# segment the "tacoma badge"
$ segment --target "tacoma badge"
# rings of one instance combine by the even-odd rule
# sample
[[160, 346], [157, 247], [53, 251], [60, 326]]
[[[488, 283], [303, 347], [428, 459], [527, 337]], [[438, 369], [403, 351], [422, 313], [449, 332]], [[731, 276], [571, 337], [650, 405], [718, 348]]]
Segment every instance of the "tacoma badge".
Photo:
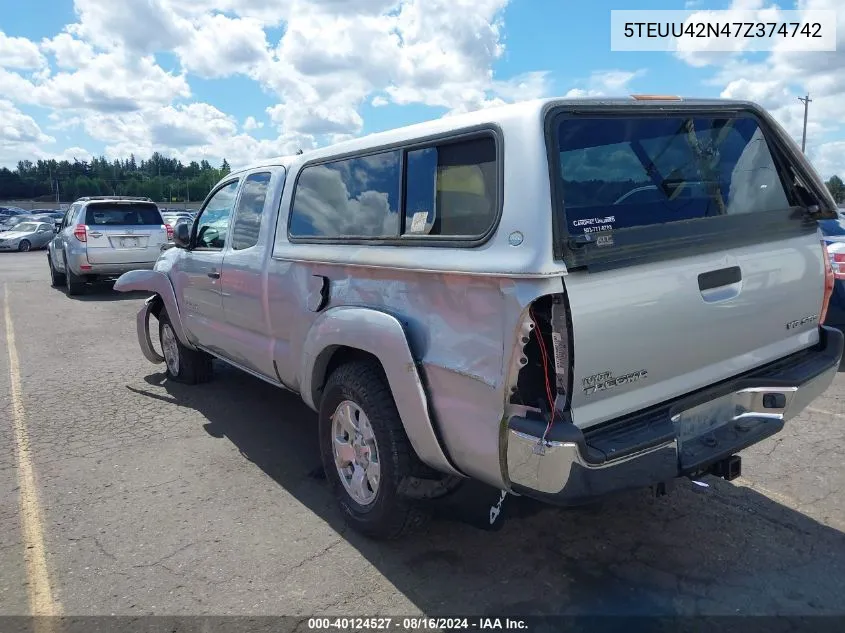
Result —
[[608, 390], [617, 386], [634, 382], [647, 378], [647, 370], [640, 370], [616, 377], [613, 377], [612, 372], [608, 371], [586, 377], [582, 379], [582, 387], [585, 395], [590, 395], [598, 391]]
[[817, 314], [815, 315], [810, 315], [798, 320], [791, 321], [786, 324], [786, 330], [794, 329], [801, 326], [815, 321], [819, 318]]

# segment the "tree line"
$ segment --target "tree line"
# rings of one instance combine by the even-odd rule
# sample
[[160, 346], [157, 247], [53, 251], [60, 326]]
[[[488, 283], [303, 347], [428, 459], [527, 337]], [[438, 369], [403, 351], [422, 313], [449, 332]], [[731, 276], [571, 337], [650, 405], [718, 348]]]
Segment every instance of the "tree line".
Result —
[[[225, 158], [219, 167], [212, 166], [207, 160], [193, 161], [186, 165], [180, 161], [155, 152], [149, 159], [138, 162], [133, 154], [126, 160], [117, 159], [110, 161], [102, 156], [90, 160], [58, 160], [19, 161], [15, 170], [0, 167], [0, 200], [71, 201], [83, 196], [108, 195], [143, 196], [159, 201], [183, 202], [202, 201], [219, 179], [230, 172], [230, 167]], [[845, 182], [836, 174], [825, 183], [838, 204], [845, 204]]]
[[22, 200], [70, 202], [82, 196], [108, 195], [145, 196], [157, 201], [186, 202], [202, 201], [216, 182], [231, 170], [225, 158], [220, 166], [215, 167], [206, 160], [184, 164], [180, 161], [155, 152], [149, 159], [137, 161], [133, 154], [127, 159], [110, 161], [103, 156], [89, 160], [57, 160], [20, 161], [15, 169], [0, 168], [0, 200]]

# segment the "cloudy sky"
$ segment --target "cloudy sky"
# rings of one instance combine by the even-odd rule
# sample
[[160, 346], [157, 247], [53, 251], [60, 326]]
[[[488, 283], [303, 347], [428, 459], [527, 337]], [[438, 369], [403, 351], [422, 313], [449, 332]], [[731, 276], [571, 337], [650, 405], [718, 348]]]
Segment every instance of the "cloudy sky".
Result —
[[[610, 10], [620, 4], [607, 0], [214, 0], [5, 0], [0, 15], [0, 165], [12, 166], [20, 159], [107, 157], [145, 156], [157, 150], [184, 160], [226, 158], [234, 165], [371, 132], [504, 102], [551, 95], [622, 95], [646, 92], [753, 99], [770, 109], [796, 138], [800, 138], [804, 106], [796, 98], [809, 90], [812, 98], [807, 150], [822, 175], [845, 174], [845, 133], [841, 124], [845, 101], [845, 6], [841, 0], [781, 0], [781, 9], [839, 9], [837, 53], [774, 52], [749, 54], [610, 52]], [[768, 9], [769, 0], [650, 0], [638, 4], [652, 9]]]

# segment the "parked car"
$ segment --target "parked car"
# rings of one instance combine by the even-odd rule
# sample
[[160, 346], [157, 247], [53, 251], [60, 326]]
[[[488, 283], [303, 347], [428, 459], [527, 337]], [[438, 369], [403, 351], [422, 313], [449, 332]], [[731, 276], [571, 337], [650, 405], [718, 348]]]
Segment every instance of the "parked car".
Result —
[[845, 209], [840, 208], [836, 219], [823, 220], [819, 222], [819, 227], [823, 235], [834, 273], [835, 284], [828, 308], [825, 324], [845, 329], [845, 215]]
[[173, 229], [163, 221], [156, 205], [149, 198], [115, 197], [83, 197], [72, 204], [65, 214], [49, 247], [48, 262], [53, 287], [64, 284], [68, 295], [81, 294], [88, 282], [114, 278], [127, 271], [143, 269], [152, 269], [162, 249], [172, 238]]
[[8, 216], [0, 221], [0, 228], [7, 230], [23, 222], [28, 222], [39, 221], [37, 217], [22, 214], [18, 215]]
[[44, 222], [32, 221], [20, 222], [10, 229], [0, 230], [0, 251], [16, 251], [27, 252], [33, 249], [45, 248], [52, 239], [55, 233], [52, 224]]
[[56, 221], [56, 220], [60, 220], [64, 217], [64, 213], [60, 211], [48, 210], [33, 210], [30, 212], [30, 216], [44, 220], [52, 223]]
[[162, 212], [162, 217], [165, 223], [173, 227], [180, 222], [192, 223], [194, 219], [192, 215], [186, 212], [182, 213], [169, 212]]
[[[192, 384], [211, 379], [213, 356], [299, 396], [318, 413], [317, 429], [324, 469], [344, 515], [354, 528], [373, 537], [394, 538], [426, 515], [420, 500], [446, 495], [469, 478], [491, 486], [490, 523], [500, 520], [509, 492], [560, 505], [580, 504], [623, 489], [663, 486], [679, 477], [711, 474], [730, 480], [741, 474], [740, 451], [778, 432], [833, 382], [843, 351], [843, 332], [822, 326], [834, 277], [815, 223], [836, 217], [833, 198], [794, 142], [766, 111], [751, 102], [635, 98], [534, 101], [461, 115], [365, 137], [230, 173], [213, 188], [193, 226], [176, 225], [173, 248], [163, 252], [154, 270], [126, 272], [114, 288], [152, 293], [136, 317], [139, 342], [146, 359], [165, 364], [167, 379]], [[651, 184], [661, 195], [621, 199], [628, 191]], [[683, 181], [708, 183], [680, 199], [673, 195]], [[161, 354], [152, 346], [151, 316], [156, 317]]]
[[20, 215], [26, 215], [28, 212], [25, 210], [18, 207], [0, 206], [0, 220], [13, 216]]

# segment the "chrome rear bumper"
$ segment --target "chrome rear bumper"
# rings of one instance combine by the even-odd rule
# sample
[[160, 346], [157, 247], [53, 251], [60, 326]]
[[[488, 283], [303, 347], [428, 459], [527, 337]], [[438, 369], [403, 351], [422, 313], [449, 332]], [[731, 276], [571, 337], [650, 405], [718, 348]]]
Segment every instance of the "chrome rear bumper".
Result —
[[681, 476], [705, 472], [712, 465], [780, 431], [786, 422], [797, 415], [829, 387], [838, 370], [845, 338], [840, 330], [822, 327], [818, 346], [714, 386], [642, 412], [603, 424], [599, 428], [582, 431], [570, 422], [557, 422], [542, 442], [546, 422], [539, 418], [515, 417], [509, 421], [506, 436], [506, 479], [514, 492], [562, 505], [582, 503], [611, 492], [654, 485]]

